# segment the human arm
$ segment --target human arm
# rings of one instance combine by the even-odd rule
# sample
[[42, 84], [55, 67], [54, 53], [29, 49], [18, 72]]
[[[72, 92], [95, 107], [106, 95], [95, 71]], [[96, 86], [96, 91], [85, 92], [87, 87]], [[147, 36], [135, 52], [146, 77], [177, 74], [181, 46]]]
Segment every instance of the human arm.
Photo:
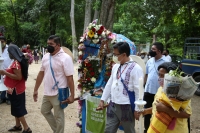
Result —
[[66, 76], [67, 80], [68, 86], [70, 90], [71, 95], [64, 101], [62, 101], [62, 105], [63, 103], [67, 103], [70, 104], [74, 102], [74, 84], [73, 75], [69, 75], [71, 76]]
[[156, 104], [156, 108], [157, 112], [164, 112], [171, 116], [171, 117], [180, 118], [189, 118], [190, 117], [190, 113], [189, 115], [186, 111], [183, 110], [178, 111], [180, 112], [174, 110], [172, 107], [168, 106], [163, 103], [159, 101], [155, 101], [158, 102]]
[[34, 89], [33, 98], [36, 103], [37, 101], [38, 95], [38, 91], [39, 87], [41, 84], [44, 77], [44, 71], [40, 71], [37, 76], [37, 77]]
[[144, 79], [144, 86], [145, 86], [148, 76], [148, 74], [145, 74]]
[[13, 74], [8, 72], [4, 70], [0, 70], [0, 75], [5, 75], [10, 78], [16, 80], [21, 80], [22, 78], [22, 76], [21, 69], [15, 69], [17, 68], [13, 69]]
[[113, 73], [115, 72], [112, 72], [116, 69], [117, 69], [116, 65], [114, 65], [111, 72], [111, 75], [107, 83], [106, 84], [105, 88], [103, 89], [103, 93], [101, 99], [101, 100], [97, 108], [97, 110], [101, 110], [105, 108], [105, 106], [106, 108], [105, 103], [111, 95], [111, 89], [113, 82]]

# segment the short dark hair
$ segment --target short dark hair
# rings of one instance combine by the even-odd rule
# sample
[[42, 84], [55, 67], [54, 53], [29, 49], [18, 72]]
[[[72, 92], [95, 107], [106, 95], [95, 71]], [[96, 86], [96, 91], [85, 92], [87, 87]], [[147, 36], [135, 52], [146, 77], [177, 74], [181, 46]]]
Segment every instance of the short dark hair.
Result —
[[166, 62], [162, 63], [162, 64], [158, 66], [158, 72], [159, 70], [159, 69], [163, 68], [164, 69], [167, 71], [168, 74], [170, 70], [176, 70], [178, 67], [178, 71], [181, 71], [181, 68], [179, 66], [172, 62]]
[[162, 54], [164, 49], [164, 48], [162, 43], [160, 42], [155, 42], [151, 45], [155, 45], [157, 49], [161, 51]]
[[55, 35], [50, 35], [52, 36], [49, 36], [48, 40], [55, 40], [53, 41], [57, 44], [60, 44], [61, 47], [61, 40], [59, 36]]
[[166, 51], [169, 55], [169, 50], [167, 50]]
[[131, 55], [130, 54], [130, 47], [128, 43], [126, 42], [119, 42], [113, 45], [114, 50], [115, 49], [119, 49], [118, 50], [120, 54], [125, 53], [126, 53], [127, 56]]
[[0, 39], [4, 40], [5, 42], [6, 40], [6, 38], [4, 36], [0, 36]]

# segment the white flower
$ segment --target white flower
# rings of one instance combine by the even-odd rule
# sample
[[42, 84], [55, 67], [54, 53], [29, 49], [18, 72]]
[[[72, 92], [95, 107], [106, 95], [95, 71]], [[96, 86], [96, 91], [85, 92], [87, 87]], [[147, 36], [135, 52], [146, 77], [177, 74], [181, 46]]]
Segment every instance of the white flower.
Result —
[[88, 26], [88, 29], [91, 30], [92, 26]]
[[101, 35], [104, 39], [106, 36], [104, 30]]
[[92, 25], [94, 28], [96, 24], [92, 24]]
[[81, 37], [80, 40], [80, 42], [83, 42], [84, 41], [84, 37]]
[[95, 28], [96, 30], [97, 32], [100, 28], [97, 24]]
[[83, 54], [82, 51], [78, 51], [80, 52], [77, 54], [82, 55]]
[[91, 80], [93, 83], [96, 82], [96, 78], [92, 77]]
[[95, 39], [99, 37], [98, 36], [96, 33], [94, 36]]
[[92, 26], [92, 23], [90, 23], [89, 26]]
[[92, 40], [95, 44], [99, 42], [99, 39], [94, 39]]

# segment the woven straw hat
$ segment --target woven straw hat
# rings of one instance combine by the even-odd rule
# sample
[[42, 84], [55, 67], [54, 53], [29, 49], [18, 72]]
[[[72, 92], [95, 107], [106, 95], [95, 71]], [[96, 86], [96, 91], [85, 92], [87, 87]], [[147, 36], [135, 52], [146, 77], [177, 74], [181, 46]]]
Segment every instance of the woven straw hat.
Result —
[[73, 55], [71, 51], [66, 47], [62, 46], [63, 51], [69, 55], [72, 59], [73, 61]]

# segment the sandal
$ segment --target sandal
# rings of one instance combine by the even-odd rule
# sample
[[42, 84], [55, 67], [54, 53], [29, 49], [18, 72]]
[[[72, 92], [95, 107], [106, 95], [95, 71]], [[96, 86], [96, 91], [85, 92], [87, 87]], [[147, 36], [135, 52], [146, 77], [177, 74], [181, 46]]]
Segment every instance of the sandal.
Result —
[[21, 124], [20, 126], [16, 127], [18, 126], [15, 126], [8, 130], [10, 132], [21, 131], [22, 129]]
[[25, 132], [25, 130], [21, 133], [32, 133], [32, 131], [28, 126], [28, 128]]

